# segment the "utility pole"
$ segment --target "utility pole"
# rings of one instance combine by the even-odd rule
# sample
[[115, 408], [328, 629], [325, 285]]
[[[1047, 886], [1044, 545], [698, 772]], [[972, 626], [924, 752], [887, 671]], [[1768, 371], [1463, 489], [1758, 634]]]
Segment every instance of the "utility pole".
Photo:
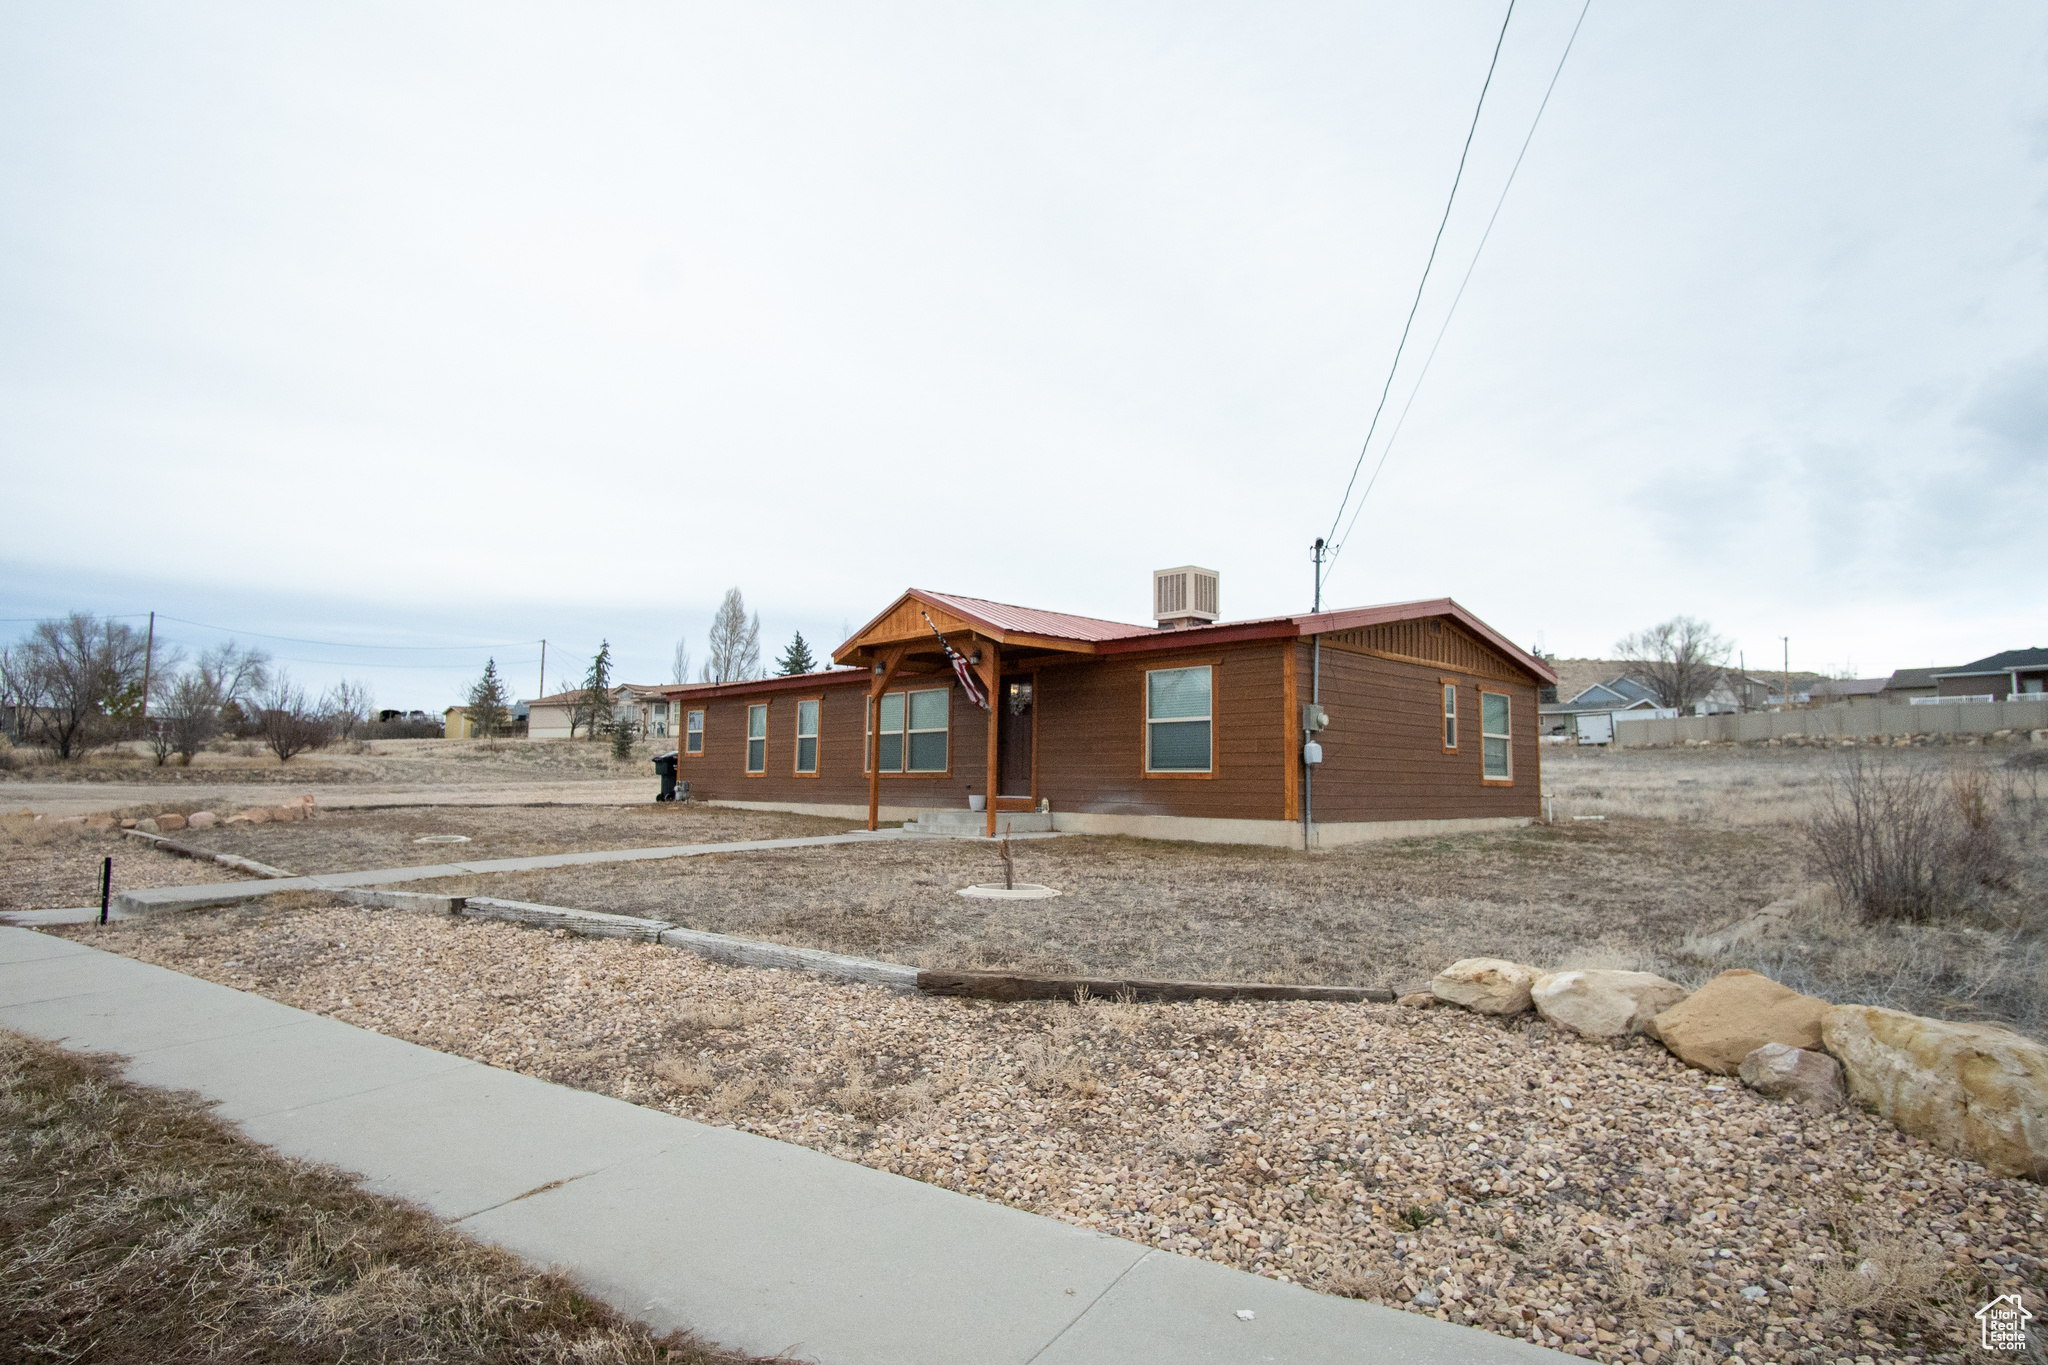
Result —
[[1319, 613], [1321, 609], [1321, 582], [1327, 544], [1323, 538], [1317, 538], [1312, 544], [1312, 556], [1314, 564], [1314, 589], [1312, 610]]
[[[1303, 777], [1303, 795], [1302, 812], [1304, 853], [1311, 847], [1313, 840], [1313, 765], [1307, 762], [1306, 746], [1312, 738], [1305, 726], [1302, 731], [1303, 747], [1301, 758]], [[1311, 546], [1314, 566], [1313, 611], [1318, 614], [1321, 610], [1322, 576], [1325, 562], [1326, 540], [1318, 536]], [[1313, 638], [1311, 702], [1319, 704], [1320, 676], [1320, 633]]]
[[546, 697], [545, 682], [545, 658], [547, 643], [544, 638], [541, 642], [540, 673], [539, 687], [535, 698]]
[[155, 611], [149, 613], [149, 623], [145, 654], [145, 673], [143, 684], [141, 707], [141, 717], [146, 729], [153, 657], [153, 640]]
[[1784, 647], [1783, 662], [1781, 676], [1781, 709], [1789, 709], [1790, 704], [1789, 675], [1789, 636], [1780, 637]]

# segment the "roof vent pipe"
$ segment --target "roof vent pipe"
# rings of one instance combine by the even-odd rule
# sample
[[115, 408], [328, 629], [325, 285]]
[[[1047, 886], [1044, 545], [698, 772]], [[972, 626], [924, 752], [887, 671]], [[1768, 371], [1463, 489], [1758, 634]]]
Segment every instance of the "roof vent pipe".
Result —
[[1153, 577], [1154, 616], [1160, 629], [1182, 629], [1215, 623], [1219, 615], [1219, 574], [1214, 570], [1191, 565], [1155, 571]]

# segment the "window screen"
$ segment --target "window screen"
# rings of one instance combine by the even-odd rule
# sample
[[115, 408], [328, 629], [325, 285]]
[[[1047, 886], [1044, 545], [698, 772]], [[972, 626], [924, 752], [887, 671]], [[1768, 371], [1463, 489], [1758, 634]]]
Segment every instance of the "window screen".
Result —
[[1212, 725], [1211, 704], [1212, 670], [1210, 666], [1151, 671], [1146, 676], [1147, 772], [1209, 772], [1212, 768]]
[[1487, 692], [1481, 694], [1482, 712], [1483, 776], [1489, 779], [1511, 779], [1510, 732], [1510, 704], [1507, 695]]
[[704, 731], [704, 712], [700, 710], [691, 710], [686, 713], [686, 738], [685, 751], [689, 754], [696, 755], [703, 753]]
[[802, 700], [797, 703], [797, 734], [795, 764], [795, 772], [808, 774], [817, 773], [818, 764], [819, 702], [815, 700]]
[[767, 704], [756, 704], [748, 707], [748, 718], [746, 772], [751, 773], [765, 773], [766, 763], [768, 712]]
[[907, 772], [945, 772], [948, 765], [948, 730], [950, 689], [917, 691], [908, 694]]
[[1443, 688], [1444, 748], [1449, 750], [1458, 748], [1457, 727], [1457, 696], [1455, 684], [1445, 684]]

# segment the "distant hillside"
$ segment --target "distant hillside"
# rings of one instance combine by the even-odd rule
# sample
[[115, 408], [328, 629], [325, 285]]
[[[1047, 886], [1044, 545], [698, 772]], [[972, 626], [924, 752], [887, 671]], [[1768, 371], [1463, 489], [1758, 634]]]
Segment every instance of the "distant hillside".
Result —
[[[1559, 676], [1558, 695], [1561, 700], [1566, 700], [1588, 687], [1627, 671], [1630, 665], [1623, 661], [1590, 659], [1551, 659], [1550, 664]], [[1795, 670], [1789, 675], [1794, 690], [1801, 690], [1826, 678], [1825, 674]], [[1752, 668], [1749, 674], [1775, 686], [1781, 677], [1777, 670]]]

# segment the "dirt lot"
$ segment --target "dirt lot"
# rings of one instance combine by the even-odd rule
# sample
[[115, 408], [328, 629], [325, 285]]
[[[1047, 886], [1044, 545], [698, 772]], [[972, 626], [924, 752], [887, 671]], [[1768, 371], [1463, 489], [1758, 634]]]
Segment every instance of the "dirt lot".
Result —
[[300, 902], [68, 931], [82, 940], [499, 1066], [763, 1134], [1171, 1250], [1625, 1362], [1964, 1360], [1974, 1307], [1998, 1292], [2041, 1291], [2048, 1191], [1942, 1155], [1865, 1114], [1808, 1114], [1683, 1067], [1655, 1045], [1615, 1047], [1572, 1040], [1527, 1017], [1503, 1022], [1455, 1011], [1305, 1004], [1002, 1006], [907, 997], [796, 974], [730, 969], [660, 946], [565, 938], [503, 924]]
[[130, 744], [99, 750], [79, 759], [60, 762], [41, 750], [0, 748], [0, 783], [39, 781], [137, 783], [172, 785], [268, 782], [280, 784], [354, 783], [427, 785], [641, 778], [654, 783], [651, 754], [674, 749], [673, 740], [637, 744], [630, 760], [613, 761], [608, 743], [561, 740], [505, 740], [487, 744], [480, 741], [427, 739], [362, 741], [305, 752], [282, 764], [256, 741], [229, 741], [196, 756], [190, 767], [158, 766], [142, 744]]
[[[641, 806], [429, 807], [325, 810], [307, 822], [232, 825], [177, 832], [177, 841], [216, 852], [231, 853], [302, 874], [311, 874], [571, 852], [838, 834], [856, 827], [853, 822], [779, 813], [649, 803]], [[421, 844], [418, 839], [460, 835], [468, 842]]]

